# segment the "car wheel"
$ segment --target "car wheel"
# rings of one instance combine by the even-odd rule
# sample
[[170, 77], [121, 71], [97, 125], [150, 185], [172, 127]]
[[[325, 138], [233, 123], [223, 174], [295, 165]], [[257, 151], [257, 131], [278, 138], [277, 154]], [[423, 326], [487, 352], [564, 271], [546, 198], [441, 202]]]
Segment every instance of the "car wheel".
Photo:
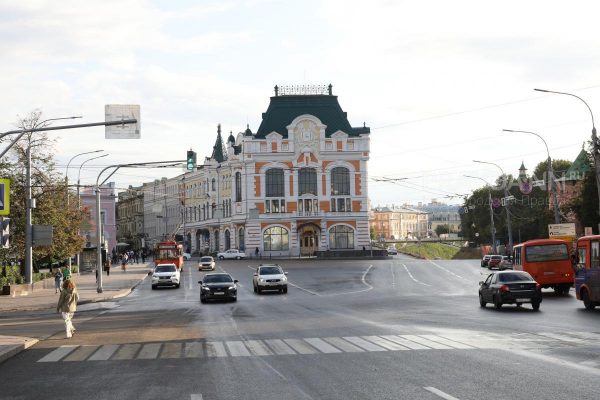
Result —
[[202, 304], [206, 303], [206, 300], [203, 298], [201, 298], [200, 301]]
[[221, 256], [217, 258], [220, 260], [224, 260], [224, 258], [225, 257]]
[[178, 290], [180, 288], [180, 284], [177, 284], [176, 287]]
[[493, 302], [496, 309], [501, 309], [502, 307], [502, 303], [500, 299], [496, 296], [493, 297]]
[[237, 255], [236, 259], [239, 260], [242, 258], [238, 256]]
[[283, 292], [285, 295], [288, 291], [287, 286], [283, 288]]
[[481, 308], [485, 308], [487, 303], [484, 300], [482, 294], [479, 294], [479, 300], [480, 306]]
[[232, 297], [231, 300], [232, 302], [236, 302], [237, 301], [237, 297]]
[[581, 298], [584, 304], [585, 309], [588, 310], [592, 310], [595, 308], [595, 304], [590, 300], [588, 291], [586, 290], [588, 289], [583, 289], [581, 293]]
[[253, 285], [253, 289], [254, 293], [257, 293], [257, 289], [256, 285]]
[[262, 293], [262, 289], [259, 287], [257, 287], [257, 293], [260, 294]]
[[152, 290], [156, 290], [157, 288], [157, 286], [156, 285], [152, 285]]
[[540, 302], [539, 302], [535, 301], [537, 302], [532, 302], [532, 308], [534, 311], [538, 311], [540, 307]]

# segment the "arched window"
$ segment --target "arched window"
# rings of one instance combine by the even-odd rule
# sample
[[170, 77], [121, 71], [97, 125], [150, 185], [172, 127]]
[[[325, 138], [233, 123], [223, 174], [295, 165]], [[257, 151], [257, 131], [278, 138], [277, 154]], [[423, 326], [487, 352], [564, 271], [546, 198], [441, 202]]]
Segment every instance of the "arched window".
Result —
[[317, 195], [317, 176], [315, 168], [303, 168], [299, 170], [299, 187], [298, 194], [301, 195], [306, 194], [310, 194]]
[[344, 167], [336, 167], [331, 170], [331, 196], [346, 195], [350, 195], [350, 183], [349, 170]]
[[235, 191], [236, 189], [235, 196], [235, 201], [237, 202], [241, 202], [242, 200], [242, 193], [241, 178], [241, 174], [240, 172], [236, 172], [235, 177], [235, 182], [236, 186]]
[[211, 218], [215, 218], [216, 217], [215, 214], [217, 207], [215, 203], [213, 203], [212, 206], [211, 214]]
[[284, 197], [284, 174], [283, 169], [277, 168], [273, 168], [266, 171], [266, 197]]
[[265, 230], [263, 234], [263, 247], [265, 251], [280, 251], [289, 249], [289, 241], [288, 232], [286, 228], [275, 226]]
[[354, 230], [350, 227], [343, 225], [334, 225], [329, 231], [329, 245], [330, 249], [354, 249]]
[[212, 191], [216, 191], [216, 180], [214, 177], [212, 180]]
[[228, 250], [231, 248], [231, 244], [230, 231], [228, 230], [226, 230], [224, 235], [225, 237], [225, 246], [224, 250]]
[[243, 227], [241, 227], [238, 232], [238, 245], [240, 250], [243, 251], [245, 250], [245, 232]]

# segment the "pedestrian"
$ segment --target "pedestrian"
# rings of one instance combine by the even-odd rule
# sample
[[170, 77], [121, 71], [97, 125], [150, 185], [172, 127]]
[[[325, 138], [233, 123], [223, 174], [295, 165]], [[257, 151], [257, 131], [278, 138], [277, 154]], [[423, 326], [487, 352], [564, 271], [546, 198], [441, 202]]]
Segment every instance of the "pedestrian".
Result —
[[255, 249], [255, 257], [258, 258], [259, 254], [259, 249], [257, 246]]
[[73, 280], [65, 280], [63, 284], [63, 289], [60, 295], [57, 306], [57, 313], [62, 313], [62, 317], [65, 323], [66, 337], [70, 339], [75, 331], [75, 328], [72, 322], [79, 298], [79, 296], [74, 284]]
[[63, 276], [60, 270], [60, 268], [58, 268], [54, 276], [55, 284], [55, 293], [61, 292], [62, 291], [61, 287], [63, 279]]
[[128, 261], [128, 257], [127, 253], [124, 253], [122, 259], [122, 270], [125, 271], [126, 271], [126, 266]]
[[70, 280], [71, 276], [71, 272], [68, 266], [64, 266], [64, 267], [62, 270], [63, 280], [65, 281]]
[[142, 250], [141, 254], [142, 262], [143, 263], [145, 264], [146, 262], [146, 254], [145, 250]]
[[110, 274], [110, 272], [111, 264], [109, 260], [107, 260], [105, 264], [105, 271], [107, 272], [107, 276], [111, 275]]

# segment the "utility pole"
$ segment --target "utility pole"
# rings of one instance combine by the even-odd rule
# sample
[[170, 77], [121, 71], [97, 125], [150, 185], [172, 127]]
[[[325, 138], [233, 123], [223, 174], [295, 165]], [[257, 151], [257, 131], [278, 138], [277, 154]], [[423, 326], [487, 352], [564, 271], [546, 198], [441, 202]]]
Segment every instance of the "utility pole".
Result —
[[31, 176], [31, 143], [28, 143], [26, 154], [27, 161], [26, 170], [26, 210], [25, 233], [25, 265], [26, 283], [31, 285], [33, 283], [32, 279], [33, 275], [32, 260], [32, 208], [35, 208], [35, 201], [32, 197]]

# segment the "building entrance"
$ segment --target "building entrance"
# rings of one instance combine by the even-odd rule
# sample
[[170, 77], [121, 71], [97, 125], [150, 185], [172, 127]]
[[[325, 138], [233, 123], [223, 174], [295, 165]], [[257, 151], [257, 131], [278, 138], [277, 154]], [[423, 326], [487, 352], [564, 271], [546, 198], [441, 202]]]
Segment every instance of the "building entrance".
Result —
[[300, 246], [300, 256], [312, 256], [315, 252], [319, 250], [320, 233], [320, 229], [315, 225], [310, 224], [302, 226], [298, 231], [298, 238]]

